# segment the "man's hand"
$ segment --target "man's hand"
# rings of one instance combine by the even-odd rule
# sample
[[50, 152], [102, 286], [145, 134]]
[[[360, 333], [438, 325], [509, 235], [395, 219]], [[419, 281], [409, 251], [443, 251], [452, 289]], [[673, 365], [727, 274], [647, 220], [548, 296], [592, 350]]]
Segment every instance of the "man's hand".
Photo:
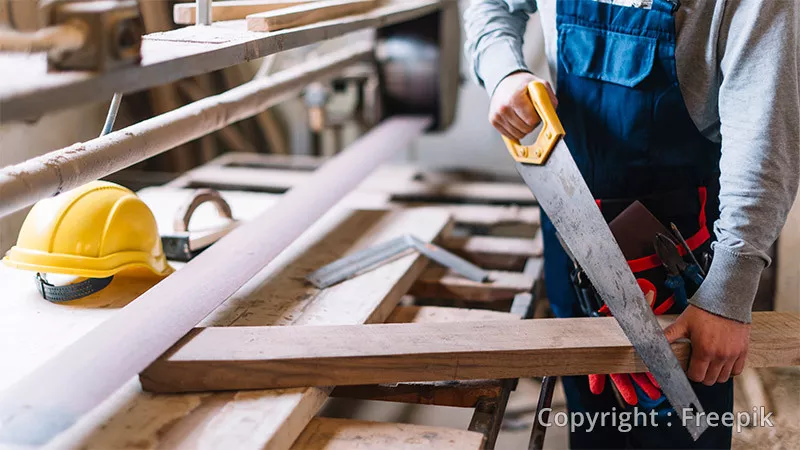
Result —
[[532, 81], [538, 81], [544, 83], [547, 89], [554, 107], [558, 104], [550, 84], [527, 72], [516, 72], [503, 79], [498, 85], [491, 99], [489, 115], [489, 120], [494, 127], [506, 137], [520, 140], [533, 131], [539, 123], [540, 119], [533, 106], [527, 94], [527, 86]]
[[721, 317], [705, 311], [690, 304], [685, 311], [677, 318], [676, 322], [665, 329], [665, 334], [670, 343], [682, 338], [689, 338], [692, 345], [691, 359], [687, 371], [688, 378], [696, 382], [701, 382], [705, 385], [710, 386], [717, 382], [722, 383], [728, 381], [731, 375], [737, 375], [742, 372], [749, 344], [750, 325]]

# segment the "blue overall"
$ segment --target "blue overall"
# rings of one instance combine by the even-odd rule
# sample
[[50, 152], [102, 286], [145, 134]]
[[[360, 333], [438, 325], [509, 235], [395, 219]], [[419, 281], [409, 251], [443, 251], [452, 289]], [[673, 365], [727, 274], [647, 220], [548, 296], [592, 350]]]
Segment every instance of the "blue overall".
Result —
[[[673, 14], [678, 8], [677, 1], [654, 0], [650, 9], [618, 6], [593, 0], [557, 0], [558, 56], [558, 114], [566, 130], [566, 142], [579, 168], [608, 221], [637, 198], [665, 225], [674, 221], [685, 235], [711, 236], [711, 226], [718, 216], [720, 145], [707, 140], [697, 129], [684, 104], [677, 77], [675, 55], [676, 32]], [[572, 448], [730, 448], [731, 428], [722, 426], [708, 429], [698, 442], [693, 442], [668, 403], [659, 404], [658, 426], [636, 427], [626, 434], [614, 425], [598, 427], [587, 434], [588, 424], [571, 433], [570, 439]], [[572, 264], [556, 239], [553, 224], [543, 214], [542, 223], [545, 246], [545, 278], [552, 309], [558, 318], [582, 315], [569, 276]], [[569, 410], [584, 412], [620, 411], [622, 407], [609, 386], [599, 396], [589, 392], [587, 376], [563, 378]], [[707, 387], [692, 383], [705, 410], [720, 413], [732, 411], [733, 397], [732, 382]], [[669, 312], [679, 312], [676, 305]], [[699, 187], [704, 194], [698, 198]]]

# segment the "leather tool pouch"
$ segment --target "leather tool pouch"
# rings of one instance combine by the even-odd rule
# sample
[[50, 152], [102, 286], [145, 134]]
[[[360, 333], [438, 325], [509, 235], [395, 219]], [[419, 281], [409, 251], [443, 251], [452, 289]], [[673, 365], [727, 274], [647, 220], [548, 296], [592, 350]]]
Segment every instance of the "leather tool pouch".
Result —
[[[654, 311], [656, 315], [681, 313], [682, 308], [675, 304], [673, 293], [665, 284], [667, 274], [655, 252], [653, 243], [656, 235], [660, 233], [678, 241], [667, 227], [671, 222], [676, 224], [701, 265], [706, 271], [711, 259], [710, 234], [706, 225], [707, 195], [705, 188], [691, 191], [679, 191], [637, 200], [601, 200], [598, 204], [607, 220], [611, 219], [609, 226], [633, 272], [644, 292], [655, 291]], [[575, 268], [570, 275], [581, 309], [586, 316], [607, 315], [609, 311], [597, 294], [586, 276], [580, 268]], [[687, 296], [691, 297], [698, 287], [688, 281], [686, 285]], [[691, 262], [687, 255], [686, 261]]]

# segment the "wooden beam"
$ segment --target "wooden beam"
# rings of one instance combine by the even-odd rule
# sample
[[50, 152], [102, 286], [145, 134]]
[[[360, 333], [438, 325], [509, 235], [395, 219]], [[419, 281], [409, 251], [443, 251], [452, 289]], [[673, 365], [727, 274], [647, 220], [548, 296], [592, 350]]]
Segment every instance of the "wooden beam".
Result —
[[522, 316], [507, 312], [496, 311], [481, 309], [474, 309], [432, 306], [398, 306], [383, 323], [440, 323], [474, 321], [513, 320], [520, 320]]
[[[457, 382], [396, 383], [385, 385], [373, 385], [341, 386], [334, 389], [331, 395], [335, 397], [341, 397], [370, 400], [458, 407], [475, 407], [480, 400], [487, 398], [498, 398], [503, 388], [503, 380], [469, 380]], [[520, 320], [520, 316], [511, 313], [476, 309], [427, 306], [397, 306], [384, 323], [437, 323], [500, 320]]]
[[486, 282], [478, 282], [467, 279], [460, 275], [453, 273], [444, 267], [430, 267], [417, 281], [409, 292], [410, 295], [424, 298], [445, 299], [452, 299], [489, 302], [513, 299], [516, 294], [527, 292], [531, 290], [536, 280], [533, 276], [520, 272], [490, 271], [490, 280]]
[[[226, 1], [214, 1], [212, 5], [212, 16], [214, 21], [224, 21], [245, 19], [249, 15], [273, 10], [283, 8], [291, 7], [307, 3], [312, 3], [317, 0], [230, 0]], [[196, 2], [190, 3], [178, 3], [173, 6], [173, 19], [176, 24], [183, 25], [191, 25], [195, 24], [196, 18]]]
[[108, 100], [116, 92], [129, 93], [174, 82], [180, 79], [207, 73], [266, 56], [361, 30], [382, 27], [415, 19], [435, 12], [445, 7], [455, 6], [453, 0], [411, 0], [391, 3], [376, 9], [370, 13], [295, 29], [271, 33], [253, 33], [244, 29], [244, 23], [228, 22], [216, 23], [212, 26], [190, 27], [144, 36], [141, 64], [103, 73], [87, 72], [46, 72], [46, 54], [27, 55], [11, 54], [0, 55], [0, 67], [16, 67], [13, 71], [0, 71], [0, 102], [3, 106], [0, 123], [35, 119], [47, 112], [94, 101]]
[[314, 2], [260, 13], [248, 15], [246, 19], [248, 30], [254, 32], [273, 32], [289, 28], [293, 28], [331, 20], [350, 15], [367, 12], [377, 6], [377, 0], [323, 0]]
[[[475, 205], [522, 205], [535, 206], [536, 202], [529, 189], [523, 183], [460, 182], [433, 184], [417, 181], [406, 181], [401, 183], [383, 182], [377, 176], [371, 183], [363, 185], [362, 189], [390, 193], [392, 201], [424, 204], [426, 205], [451, 202]], [[252, 167], [235, 167], [214, 165], [196, 169], [187, 174], [193, 183], [210, 187], [235, 189], [242, 188], [271, 192], [288, 189], [310, 176], [307, 171]]]
[[542, 257], [543, 251], [542, 233], [538, 233], [534, 239], [526, 238], [517, 238], [485, 236], [448, 237], [444, 244], [447, 249], [485, 269], [498, 270], [521, 271], [529, 258], [536, 257]]
[[[390, 383], [394, 382], [513, 378], [552, 375], [582, 375], [596, 373], [644, 372], [648, 371], [613, 317], [425, 324], [389, 324], [337, 327], [249, 327], [196, 329], [140, 375], [144, 389], [155, 392], [191, 392], [196, 391]], [[754, 367], [800, 365], [800, 315], [790, 313], [754, 312], [747, 366]], [[683, 365], [688, 361], [691, 346], [687, 340], [671, 345]], [[662, 327], [675, 317], [662, 317]]]
[[484, 435], [477, 432], [448, 428], [408, 424], [359, 421], [360, 420], [324, 418], [317, 417], [312, 420], [306, 429], [291, 448], [293, 450], [352, 450], [356, 448], [360, 450], [388, 450], [392, 449], [415, 450], [483, 450]]
[[447, 183], [439, 185], [416, 181], [399, 186], [390, 191], [394, 201], [413, 202], [435, 202], [458, 201], [466, 203], [496, 205], [536, 206], [537, 203], [529, 188], [524, 183], [476, 182]]
[[526, 207], [491, 205], [450, 204], [436, 203], [406, 203], [407, 206], [419, 206], [424, 205], [442, 207], [447, 209], [458, 223], [478, 227], [499, 227], [507, 225], [523, 225], [528, 227], [531, 236], [539, 228], [540, 222], [540, 209], [534, 206]]
[[451, 381], [407, 383], [398, 383], [371, 385], [341, 386], [334, 389], [330, 396], [343, 398], [378, 401], [470, 408], [475, 407], [482, 399], [498, 397], [502, 393], [503, 385], [503, 380], [463, 380], [456, 382]]
[[[379, 165], [423, 132], [430, 124], [430, 118], [399, 117], [387, 120], [316, 172], [314, 180], [294, 189], [266, 212], [235, 230], [193, 260], [183, 269], [173, 274], [0, 395], [0, 442], [40, 445], [70, 426], [142, 370], [251, 279]], [[142, 340], [142, 330], [147, 330], [147, 339]]]

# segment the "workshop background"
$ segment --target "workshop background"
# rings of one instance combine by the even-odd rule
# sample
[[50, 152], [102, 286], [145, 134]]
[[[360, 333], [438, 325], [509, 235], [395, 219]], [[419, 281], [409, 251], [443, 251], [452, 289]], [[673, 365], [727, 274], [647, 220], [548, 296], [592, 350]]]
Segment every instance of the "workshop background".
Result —
[[[228, 151], [308, 155], [332, 155], [358, 138], [358, 128], [348, 122], [335, 132], [312, 133], [306, 98], [298, 98], [283, 103], [256, 117], [232, 125], [233, 132], [220, 131], [117, 173], [107, 178], [136, 190], [171, 181], [187, 170], [207, 162]], [[469, 79], [469, 64], [464, 62], [463, 47], [458, 48], [462, 58], [458, 105], [455, 121], [447, 131], [425, 135], [397, 157], [395, 162], [412, 163], [422, 168], [457, 170], [491, 174], [498, 181], [517, 181], [516, 171], [499, 135], [487, 121], [488, 99], [486, 93]], [[71, 144], [95, 138], [102, 126], [110, 102], [99, 102], [50, 113], [31, 123], [13, 123], [0, 126], [0, 167], [11, 165]], [[758, 386], [737, 384], [737, 410], [748, 410], [753, 405], [768, 404], [776, 411], [776, 428], [751, 428], [740, 434], [734, 434], [734, 448], [800, 448], [800, 373], [796, 367], [756, 370], [763, 384]], [[253, 77], [263, 65], [262, 60], [124, 97], [116, 129], [238, 85]], [[394, 403], [337, 399], [330, 401], [323, 414], [367, 420], [422, 424], [465, 429], [469, 424], [473, 411], [460, 408], [422, 406]], [[800, 312], [800, 207], [796, 206], [774, 251], [778, 269], [766, 272], [759, 301], [782, 311]], [[540, 380], [522, 379], [511, 397], [496, 449], [523, 449], [529, 440], [532, 416], [540, 388]], [[327, 52], [344, 46], [360, 37], [347, 36], [272, 56], [272, 72], [291, 66], [317, 52]], [[169, 12], [172, 2], [151, 0], [141, 9], [148, 33], [174, 28]], [[525, 51], [540, 57], [527, 63], [538, 75], [547, 73], [538, 18], [532, 17], [526, 35], [526, 46], [541, 52]], [[23, 220], [28, 212], [28, 208], [0, 219], [0, 255], [15, 243]], [[35, 29], [37, 5], [32, 1], [14, 3], [13, 21], [17, 29]], [[338, 102], [345, 111], [353, 100], [353, 92], [327, 92], [326, 87], [316, 94], [335, 96], [328, 114], [335, 117]], [[568, 430], [553, 427], [549, 432], [546, 448], [564, 448]], [[565, 410], [563, 394], [558, 388], [553, 403], [555, 411]], [[12, 12], [0, 1], [0, 25], [7, 23]], [[465, 8], [470, 0], [460, 0], [461, 9]]]

